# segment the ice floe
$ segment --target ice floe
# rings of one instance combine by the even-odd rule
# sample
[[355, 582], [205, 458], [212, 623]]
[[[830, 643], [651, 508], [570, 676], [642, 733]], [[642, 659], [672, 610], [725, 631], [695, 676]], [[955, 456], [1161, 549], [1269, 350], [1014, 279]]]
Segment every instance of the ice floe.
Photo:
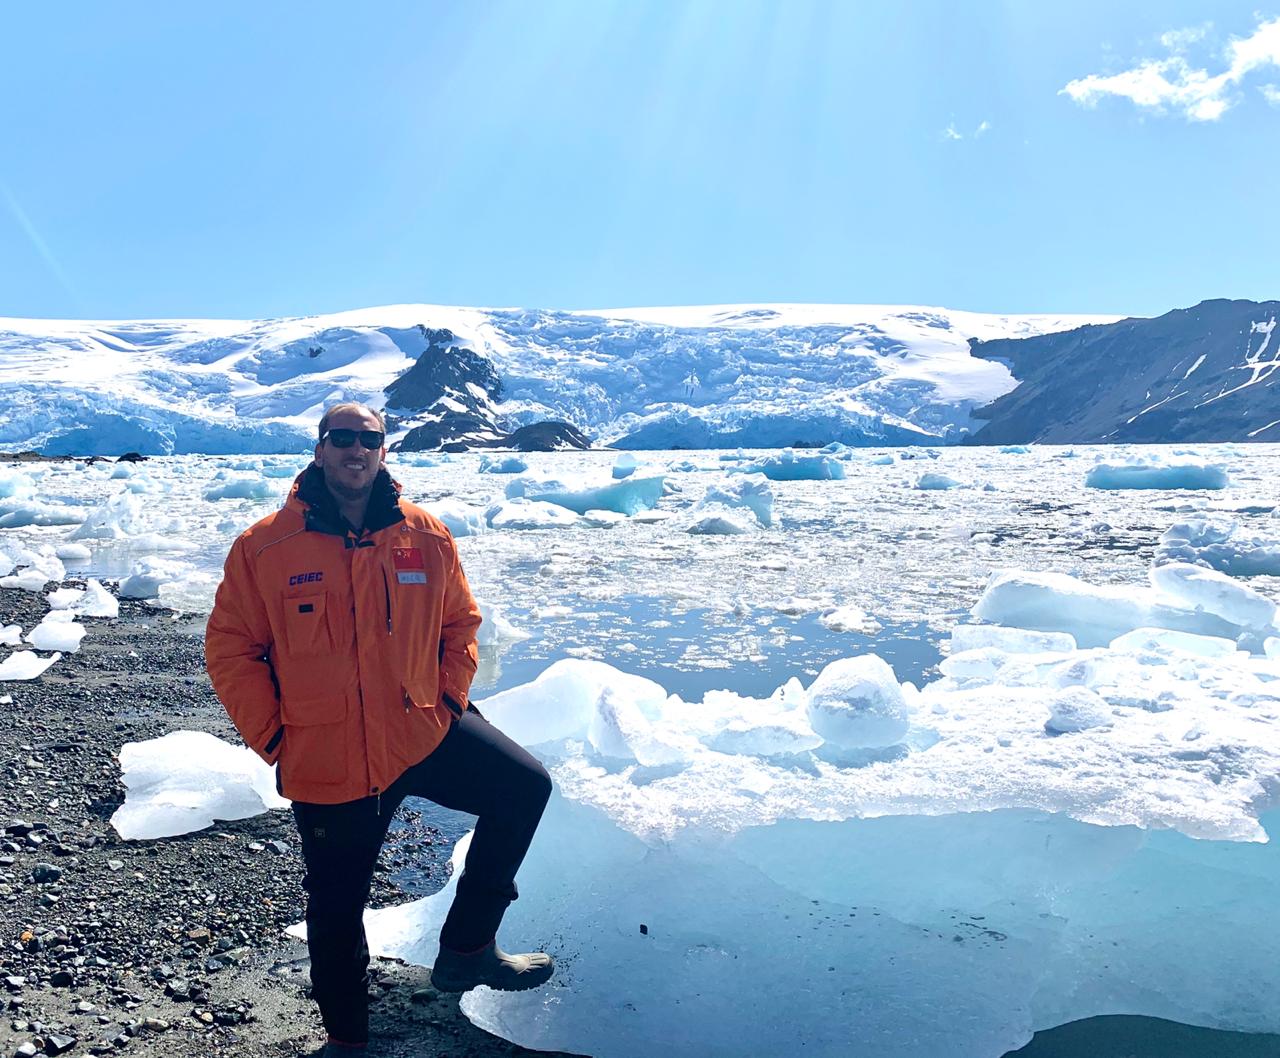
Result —
[[125, 743], [118, 755], [127, 798], [110, 820], [121, 837], [128, 840], [151, 839], [199, 831], [216, 820], [233, 820], [251, 817], [268, 810], [289, 806], [276, 792], [274, 771], [248, 748], [233, 746], [205, 732], [176, 731], [151, 740]]

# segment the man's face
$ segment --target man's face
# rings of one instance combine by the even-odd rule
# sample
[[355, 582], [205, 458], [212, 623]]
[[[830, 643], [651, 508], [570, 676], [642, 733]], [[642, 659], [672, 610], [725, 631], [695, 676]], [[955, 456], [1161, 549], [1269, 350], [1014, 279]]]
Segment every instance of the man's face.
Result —
[[[358, 500], [368, 497], [377, 473], [383, 464], [386, 452], [385, 446], [377, 450], [365, 449], [358, 439], [352, 447], [338, 449], [327, 437], [315, 447], [314, 462], [323, 472], [329, 490], [338, 498], [344, 500]], [[327, 430], [344, 429], [359, 431], [382, 431], [378, 420], [369, 411], [343, 410], [332, 415], [327, 425]]]

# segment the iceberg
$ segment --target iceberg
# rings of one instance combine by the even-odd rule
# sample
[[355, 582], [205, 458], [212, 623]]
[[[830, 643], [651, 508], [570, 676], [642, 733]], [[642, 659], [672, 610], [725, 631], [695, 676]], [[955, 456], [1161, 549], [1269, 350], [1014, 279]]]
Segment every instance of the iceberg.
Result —
[[25, 639], [38, 650], [71, 653], [77, 652], [87, 629], [82, 625], [70, 620], [59, 620], [60, 617], [72, 617], [71, 611], [62, 610], [52, 612], [28, 633]]
[[993, 574], [985, 590], [970, 612], [976, 617], [993, 623], [1046, 632], [1061, 632], [1073, 636], [1080, 647], [1104, 646], [1128, 631], [1151, 626], [1235, 639], [1250, 629], [1220, 615], [1185, 605], [1187, 594], [1193, 590], [1181, 580], [1168, 582], [1171, 591], [1183, 590], [1182, 596], [1164, 596], [1149, 588], [1114, 585], [1092, 585], [1063, 573], [1008, 570]]
[[703, 495], [694, 507], [695, 512], [713, 507], [720, 508], [744, 508], [752, 513], [761, 527], [770, 527], [773, 522], [774, 494], [764, 475], [744, 474], [733, 478], [727, 477], [708, 486]]
[[694, 519], [686, 530], [689, 534], [700, 535], [743, 535], [758, 531], [759, 524], [750, 512], [726, 508], [717, 510], [712, 507], [706, 507], [700, 516]]
[[204, 732], [176, 731], [158, 738], [124, 744], [118, 755], [127, 798], [110, 819], [122, 839], [141, 840], [181, 835], [203, 829], [217, 820], [244, 819], [269, 810], [288, 807], [289, 802], [276, 794], [274, 770], [247, 748], [234, 746]]
[[232, 477], [221, 484], [209, 487], [203, 494], [205, 500], [213, 501], [227, 499], [265, 500], [280, 497], [280, 488], [276, 483], [263, 477], [242, 477]]
[[1275, 627], [1277, 605], [1257, 591], [1216, 570], [1177, 562], [1151, 566], [1149, 574], [1153, 587], [1175, 605], [1219, 618], [1225, 622], [1246, 629], [1269, 629]]
[[497, 530], [528, 530], [565, 528], [579, 525], [580, 519], [576, 514], [561, 505], [521, 498], [514, 498], [493, 505], [484, 513], [485, 522], [491, 528]]
[[961, 482], [946, 474], [938, 472], [927, 472], [920, 475], [914, 487], [919, 490], [946, 490], [963, 486]]
[[480, 473], [501, 474], [515, 474], [522, 473], [528, 470], [528, 466], [525, 460], [515, 456], [508, 456], [500, 458], [487, 456], [482, 456], [478, 469]]
[[1100, 461], [1087, 472], [1085, 482], [1087, 487], [1105, 489], [1220, 490], [1231, 484], [1226, 470], [1222, 465], [1189, 458], [1165, 460], [1159, 457], [1137, 457], [1121, 462]]
[[554, 504], [582, 515], [589, 510], [609, 510], [629, 516], [654, 508], [663, 494], [664, 473], [634, 474], [620, 481], [599, 483], [589, 475], [568, 475], [558, 478], [518, 477], [507, 485], [505, 493], [509, 499], [522, 498], [532, 501]]
[[452, 535], [457, 538], [477, 535], [487, 530], [488, 526], [485, 517], [485, 512], [454, 498], [444, 498], [425, 503], [424, 508], [446, 525]]
[[54, 664], [62, 658], [58, 652], [44, 659], [33, 650], [15, 651], [0, 662], [0, 682], [9, 681], [29, 681], [38, 677]]
[[[1280, 785], [1280, 698], [1239, 653], [1189, 656], [1177, 638], [1039, 655], [1027, 650], [1068, 647], [1064, 638], [1039, 639], [1032, 629], [1024, 639], [996, 633], [1030, 683], [942, 678], [913, 693], [873, 654], [834, 662], [807, 690], [792, 682], [764, 701], [718, 691], [689, 704], [654, 683], [595, 662], [559, 661], [536, 680], [478, 703], [491, 721], [539, 753], [557, 788], [520, 875], [521, 897], [508, 913], [503, 934], [549, 944], [562, 966], [551, 991], [507, 995], [482, 989], [464, 995], [461, 1009], [478, 1025], [526, 1046], [612, 1056], [735, 1054], [871, 1054], [893, 1058], [988, 1058], [1024, 1044], [1036, 1029], [1118, 1009], [1249, 1031], [1276, 1031], [1280, 913], [1274, 898], [1280, 860], [1263, 829], [1280, 827], [1274, 792]], [[453, 882], [433, 897], [366, 914], [371, 948], [381, 954], [430, 964]], [[761, 963], [787, 966], [787, 1017], [757, 999]], [[845, 745], [895, 747], [857, 760], [828, 755], [809, 718]], [[1158, 710], [1127, 704], [1159, 694]]]
[[798, 455], [791, 449], [784, 449], [779, 455], [729, 468], [730, 473], [762, 474], [771, 480], [787, 481], [796, 480], [839, 480], [845, 477], [844, 466], [840, 461], [826, 454]]
[[1216, 523], [1206, 519], [1194, 519], [1175, 523], [1162, 534], [1154, 561], [1157, 565], [1169, 562], [1185, 562], [1206, 566], [1232, 576], [1280, 576], [1280, 539], [1246, 533], [1235, 523]]
[[891, 667], [874, 654], [838, 660], [825, 667], [809, 689], [808, 718], [814, 732], [825, 741], [842, 748], [881, 748], [898, 744], [908, 733], [910, 716], [905, 697]]

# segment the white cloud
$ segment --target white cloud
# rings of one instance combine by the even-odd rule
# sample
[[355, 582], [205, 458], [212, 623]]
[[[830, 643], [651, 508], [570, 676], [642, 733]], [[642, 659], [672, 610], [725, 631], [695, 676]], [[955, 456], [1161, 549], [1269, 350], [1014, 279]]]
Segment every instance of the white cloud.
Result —
[[1239, 84], [1251, 73], [1272, 66], [1280, 67], [1280, 18], [1261, 22], [1250, 37], [1232, 39], [1221, 56], [1227, 67], [1218, 73], [1190, 64], [1182, 53], [1189, 44], [1202, 38], [1208, 27], [1173, 31], [1162, 36], [1162, 42], [1173, 54], [1161, 59], [1145, 59], [1129, 70], [1106, 76], [1094, 74], [1070, 82], [1060, 91], [1080, 105], [1093, 107], [1106, 96], [1126, 97], [1136, 106], [1159, 114], [1175, 112], [1192, 121], [1216, 121], [1239, 100]]
[[1171, 52], [1180, 54], [1185, 52], [1193, 45], [1203, 40], [1213, 28], [1213, 22], [1207, 22], [1199, 26], [1168, 31], [1160, 36], [1160, 43]]
[[[945, 141], [960, 141], [965, 139], [966, 135], [957, 129], [953, 120], [941, 133], [941, 138]], [[970, 137], [975, 139], [980, 137], [990, 130], [991, 126], [990, 121], [982, 120]]]
[[1270, 105], [1280, 107], [1280, 85], [1272, 84], [1261, 85], [1259, 89], [1264, 98]]

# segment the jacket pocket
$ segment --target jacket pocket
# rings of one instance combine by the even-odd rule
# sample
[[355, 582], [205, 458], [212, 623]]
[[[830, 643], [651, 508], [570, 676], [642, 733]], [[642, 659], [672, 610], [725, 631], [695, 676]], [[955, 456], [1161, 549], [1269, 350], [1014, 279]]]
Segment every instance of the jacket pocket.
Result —
[[[279, 759], [282, 783], [286, 788], [295, 783], [308, 785], [341, 783], [347, 778], [349, 749], [346, 726], [350, 702], [346, 691], [321, 697], [296, 699], [285, 698], [281, 699], [281, 714], [284, 730]], [[295, 798], [301, 792], [293, 790]]]
[[406, 679], [403, 685], [406, 698], [419, 708], [431, 708], [436, 707], [439, 701], [438, 683], [433, 679], [422, 680]]
[[295, 656], [319, 655], [329, 653], [333, 648], [326, 615], [326, 595], [322, 593], [311, 595], [285, 598], [285, 629], [288, 653]]

